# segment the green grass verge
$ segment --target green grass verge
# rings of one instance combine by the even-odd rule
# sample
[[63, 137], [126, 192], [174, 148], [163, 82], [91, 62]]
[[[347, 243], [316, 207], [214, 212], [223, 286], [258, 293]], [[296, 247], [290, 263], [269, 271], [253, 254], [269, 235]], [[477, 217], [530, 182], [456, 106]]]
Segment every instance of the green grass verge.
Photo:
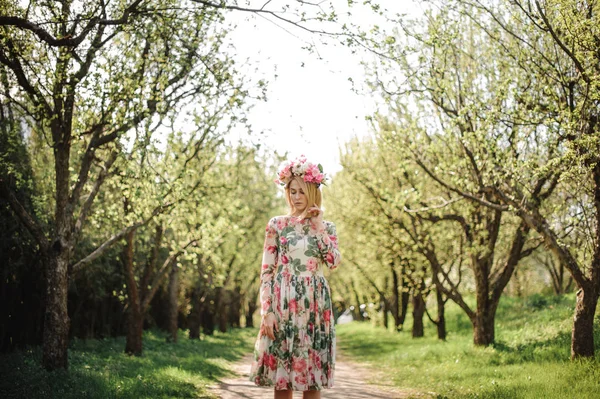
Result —
[[184, 332], [180, 331], [178, 344], [165, 343], [166, 334], [153, 330], [144, 332], [144, 351], [142, 357], [132, 357], [124, 353], [125, 341], [124, 337], [99, 340], [72, 340], [69, 349], [69, 371], [46, 372], [40, 365], [41, 348], [37, 347], [0, 356], [0, 397], [5, 398], [194, 398], [215, 398], [206, 387], [223, 377], [230, 375], [228, 365], [251, 351], [257, 333], [257, 329], [236, 329], [224, 334], [217, 333], [213, 336], [203, 336], [201, 340], [189, 340]]
[[[524, 398], [532, 399], [600, 398], [600, 364], [598, 360], [570, 362], [570, 336], [574, 303], [574, 296], [553, 297], [537, 295], [526, 299], [503, 298], [499, 308], [496, 323], [496, 344], [486, 348], [475, 347], [472, 343], [472, 329], [467, 317], [454, 305], [448, 304], [447, 314], [449, 335], [446, 342], [437, 341], [434, 324], [428, 324], [425, 338], [412, 339], [410, 331], [412, 320], [407, 320], [406, 330], [398, 333], [367, 323], [354, 322], [336, 326], [340, 351], [378, 371], [391, 384], [398, 387], [415, 389], [430, 397], [439, 398]], [[595, 350], [600, 350], [600, 324], [596, 318]]]

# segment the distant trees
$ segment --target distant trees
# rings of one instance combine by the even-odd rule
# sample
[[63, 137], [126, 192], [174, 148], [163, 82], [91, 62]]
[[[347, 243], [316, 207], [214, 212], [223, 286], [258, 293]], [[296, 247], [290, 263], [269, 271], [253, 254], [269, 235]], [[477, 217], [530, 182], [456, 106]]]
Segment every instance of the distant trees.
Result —
[[[477, 308], [472, 312], [454, 295], [450, 284], [447, 290], [471, 318], [475, 330], [474, 343], [487, 344], [493, 342], [493, 318], [498, 299], [520, 260], [529, 255], [542, 243], [570, 273], [578, 288], [572, 338], [572, 358], [593, 356], [593, 322], [600, 286], [600, 137], [598, 121], [599, 94], [597, 43], [599, 5], [564, 0], [495, 2], [459, 0], [436, 4], [421, 22], [400, 21], [396, 33], [382, 39], [388, 50], [386, 59], [373, 68], [372, 83], [390, 106], [389, 117], [378, 117], [378, 136], [402, 154], [419, 172], [419, 178], [435, 183], [437, 200], [409, 207], [405, 211], [418, 215], [417, 209], [436, 210], [427, 217], [430, 222], [454, 224], [463, 231], [467, 254], [476, 284]], [[442, 273], [442, 283], [451, 283]], [[452, 211], [460, 203], [460, 213]]]

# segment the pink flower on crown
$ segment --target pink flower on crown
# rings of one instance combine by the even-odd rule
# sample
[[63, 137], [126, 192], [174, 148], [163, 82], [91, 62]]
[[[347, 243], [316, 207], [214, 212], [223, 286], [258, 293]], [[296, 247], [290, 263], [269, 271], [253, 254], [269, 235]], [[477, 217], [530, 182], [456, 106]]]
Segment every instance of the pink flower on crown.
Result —
[[302, 155], [296, 159], [285, 164], [278, 173], [278, 179], [273, 180], [280, 185], [286, 185], [295, 176], [302, 177], [305, 182], [317, 184], [317, 185], [324, 184], [327, 178], [323, 171], [322, 165], [309, 162], [304, 155]]

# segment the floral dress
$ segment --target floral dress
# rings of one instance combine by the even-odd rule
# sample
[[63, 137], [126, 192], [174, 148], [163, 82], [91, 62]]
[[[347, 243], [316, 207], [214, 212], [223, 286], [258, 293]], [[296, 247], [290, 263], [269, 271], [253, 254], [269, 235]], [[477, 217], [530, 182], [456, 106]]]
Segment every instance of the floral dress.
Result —
[[334, 377], [336, 343], [330, 289], [323, 273], [323, 266], [333, 269], [340, 265], [341, 257], [338, 248], [335, 226], [332, 222], [324, 221], [322, 226], [315, 226], [310, 219], [301, 219], [291, 216], [276, 216], [267, 223], [262, 266], [260, 296], [262, 316], [270, 312], [275, 314], [279, 329], [274, 331], [275, 341], [264, 335], [257, 338], [250, 375], [250, 380], [261, 386], [273, 386], [279, 390], [321, 390], [333, 387]]

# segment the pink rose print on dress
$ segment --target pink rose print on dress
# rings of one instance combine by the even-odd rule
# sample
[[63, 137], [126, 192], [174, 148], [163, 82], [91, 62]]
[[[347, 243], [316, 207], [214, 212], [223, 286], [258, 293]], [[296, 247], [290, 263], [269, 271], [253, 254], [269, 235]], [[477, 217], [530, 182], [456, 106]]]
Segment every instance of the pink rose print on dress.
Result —
[[334, 258], [333, 254], [329, 253], [327, 253], [326, 258], [326, 259], [328, 263], [333, 264], [334, 262]]
[[272, 370], [276, 370], [277, 366], [277, 360], [275, 356], [276, 355], [270, 354], [272, 355], [268, 355], [265, 359], [265, 364]]
[[297, 374], [295, 378], [296, 383], [300, 385], [306, 385], [308, 381], [307, 382], [307, 378], [305, 374]]
[[287, 243], [287, 241], [286, 237], [282, 237], [284, 236], [280, 237], [280, 242], [282, 245], [286, 245]]
[[293, 358], [293, 370], [297, 373], [303, 373], [307, 366], [306, 360], [303, 358]]
[[312, 272], [316, 270], [317, 270], [317, 261], [313, 258], [309, 258], [306, 263], [306, 266], [307, 270]]
[[287, 387], [288, 383], [288, 379], [284, 377], [279, 377], [277, 381], [275, 389], [280, 390], [285, 390]]
[[318, 352], [314, 351], [314, 358], [313, 363], [314, 363], [316, 368], [319, 369], [323, 368], [322, 367], [321, 358]]
[[297, 301], [294, 299], [293, 299], [289, 301], [288, 304], [289, 311], [293, 313], [297, 312]]
[[277, 221], [277, 226], [279, 230], [281, 230], [287, 226], [287, 220], [284, 218], [279, 218]]
[[282, 255], [281, 259], [283, 264], [287, 264], [286, 265], [289, 263], [289, 259], [287, 255]]

